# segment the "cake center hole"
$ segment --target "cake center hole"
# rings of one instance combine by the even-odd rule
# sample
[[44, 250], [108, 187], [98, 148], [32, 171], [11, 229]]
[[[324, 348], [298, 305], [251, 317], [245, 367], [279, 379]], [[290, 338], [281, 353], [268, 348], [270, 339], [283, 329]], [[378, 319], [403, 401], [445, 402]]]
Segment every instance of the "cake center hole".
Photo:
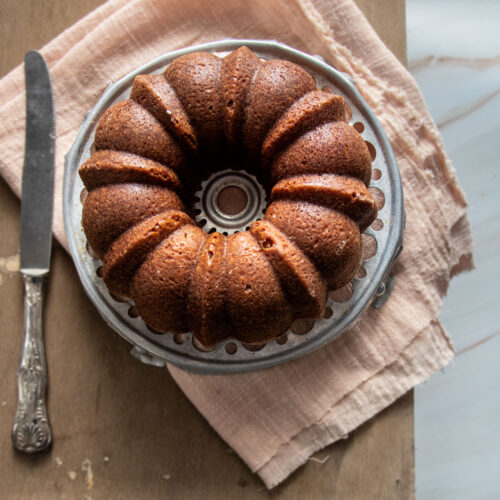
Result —
[[230, 216], [238, 214], [246, 208], [248, 201], [247, 195], [244, 190], [237, 186], [226, 186], [218, 193], [217, 200], [218, 208], [225, 214]]

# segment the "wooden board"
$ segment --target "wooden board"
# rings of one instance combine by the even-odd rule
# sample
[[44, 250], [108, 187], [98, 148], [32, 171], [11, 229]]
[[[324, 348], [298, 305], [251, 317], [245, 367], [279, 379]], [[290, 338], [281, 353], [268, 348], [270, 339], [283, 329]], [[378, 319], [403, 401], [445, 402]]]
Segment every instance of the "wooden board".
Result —
[[[310, 461], [270, 493], [261, 482], [215, 433], [177, 387], [166, 371], [145, 366], [130, 357], [128, 345], [106, 326], [84, 293], [69, 257], [56, 243], [45, 311], [46, 345], [50, 378], [49, 411], [54, 433], [54, 446], [50, 453], [32, 458], [12, 451], [10, 433], [16, 398], [15, 374], [21, 345], [23, 288], [19, 274], [6, 271], [9, 265], [3, 265], [0, 277], [0, 313], [2, 341], [0, 356], [0, 496], [24, 498], [177, 498], [339, 498], [413, 498], [414, 482], [413, 421], [413, 393], [409, 393], [346, 439], [319, 452], [314, 457], [327, 462]], [[0, 47], [0, 76], [21, 62], [27, 49], [39, 48], [60, 32], [100, 4], [101, 0], [82, 0], [78, 2], [51, 0], [42, 5], [34, 0], [2, 0], [2, 43]], [[357, 1], [383, 38], [401, 60], [405, 61], [405, 25], [404, 0]], [[19, 203], [4, 182], [0, 180], [0, 257], [13, 266], [19, 250]], [[81, 464], [90, 461], [93, 478], [92, 489]]]

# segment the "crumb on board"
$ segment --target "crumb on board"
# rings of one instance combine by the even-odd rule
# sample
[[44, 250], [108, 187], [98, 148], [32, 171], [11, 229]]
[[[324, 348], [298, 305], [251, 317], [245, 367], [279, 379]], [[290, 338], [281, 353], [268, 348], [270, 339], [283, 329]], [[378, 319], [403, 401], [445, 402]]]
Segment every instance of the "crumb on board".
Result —
[[11, 256], [5, 257], [0, 257], [0, 273], [14, 273], [19, 271], [20, 267], [20, 254], [16, 254]]
[[67, 474], [70, 480], [75, 480], [77, 476], [77, 472], [72, 470], [69, 470]]
[[20, 254], [10, 256], [6, 257], [0, 257], [0, 286], [3, 282], [3, 274], [12, 276], [15, 273], [19, 271], [20, 265]]
[[106, 461], [106, 463], [110, 461], [108, 460], [110, 460], [108, 456], [104, 456], [103, 459], [105, 463]]
[[91, 461], [87, 458], [85, 458], [82, 463], [81, 468], [81, 469], [85, 474], [85, 478], [87, 489], [90, 490], [94, 487], [94, 476], [93, 474]]
[[63, 462], [61, 458], [57, 456], [56, 456], [54, 460], [57, 468], [60, 468], [63, 464]]
[[327, 462], [330, 457], [330, 455], [328, 455], [322, 459], [320, 459], [316, 457], [309, 457], [308, 461], [311, 461], [316, 462], [323, 465], [324, 464]]
[[163, 474], [162, 477], [164, 480], [170, 480], [171, 476], [171, 475], [167, 473], [168, 474]]

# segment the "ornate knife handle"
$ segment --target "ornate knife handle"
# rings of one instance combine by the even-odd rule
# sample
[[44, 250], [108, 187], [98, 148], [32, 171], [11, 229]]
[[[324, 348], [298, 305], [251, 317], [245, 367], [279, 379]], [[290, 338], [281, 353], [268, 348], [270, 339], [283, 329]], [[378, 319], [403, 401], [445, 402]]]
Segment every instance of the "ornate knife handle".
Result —
[[46, 450], [50, 446], [52, 439], [51, 430], [47, 415], [45, 397], [47, 381], [47, 374], [42, 329], [42, 288], [44, 275], [34, 276], [23, 274], [25, 286], [24, 317], [24, 341], [21, 359], [17, 374], [18, 378], [18, 402], [12, 432], [12, 440], [15, 448], [26, 453], [34, 453]]

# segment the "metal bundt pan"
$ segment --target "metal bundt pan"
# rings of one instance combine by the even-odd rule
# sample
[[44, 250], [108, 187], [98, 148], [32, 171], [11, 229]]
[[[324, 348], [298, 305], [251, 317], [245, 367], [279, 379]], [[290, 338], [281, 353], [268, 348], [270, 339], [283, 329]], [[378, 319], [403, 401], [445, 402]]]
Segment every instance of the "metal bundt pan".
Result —
[[[71, 254], [86, 292], [107, 323], [133, 345], [132, 354], [143, 362], [161, 367], [168, 361], [190, 371], [207, 374], [235, 373], [267, 368], [302, 356], [331, 341], [352, 326], [368, 306], [381, 307], [387, 298], [394, 281], [389, 275], [391, 268], [401, 249], [405, 218], [401, 180], [393, 151], [379, 122], [357, 90], [351, 78], [328, 65], [321, 57], [309, 55], [274, 41], [246, 40], [223, 40], [166, 53], [107, 87], [96, 106], [87, 113], [74, 143], [66, 157], [63, 197], [65, 228]], [[222, 56], [244, 44], [263, 59], [285, 59], [303, 66], [316, 80], [319, 88], [326, 86], [345, 98], [352, 111], [351, 124], [359, 122], [364, 125], [363, 138], [374, 146], [376, 155], [372, 168], [380, 171], [380, 179], [372, 181], [371, 185], [384, 193], [385, 204], [379, 212], [376, 232], [371, 226], [365, 233], [376, 240], [377, 250], [374, 256], [362, 263], [367, 276], [352, 281], [352, 295], [346, 302], [340, 303], [328, 300], [326, 317], [314, 322], [314, 326], [305, 334], [297, 334], [292, 331], [258, 350], [251, 350], [233, 339], [222, 342], [213, 351], [205, 352], [194, 345], [192, 335], [155, 335], [134, 312], [133, 304], [120, 302], [111, 297], [98, 273], [101, 262], [92, 258], [86, 250], [86, 239], [81, 226], [82, 206], [80, 198], [84, 186], [77, 173], [78, 168], [90, 155], [96, 125], [105, 110], [118, 101], [129, 97], [134, 77], [139, 74], [161, 72], [174, 59], [189, 52], [206, 51]]]

